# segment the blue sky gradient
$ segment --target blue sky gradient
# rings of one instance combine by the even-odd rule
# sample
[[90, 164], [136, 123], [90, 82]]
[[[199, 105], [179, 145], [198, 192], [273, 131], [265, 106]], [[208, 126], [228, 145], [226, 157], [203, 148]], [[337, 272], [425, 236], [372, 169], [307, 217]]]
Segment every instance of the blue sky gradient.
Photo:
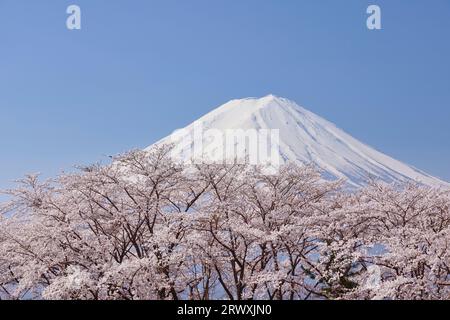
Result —
[[[360, 140], [396, 158], [450, 182], [450, 2], [446, 0], [346, 1], [324, 0], [190, 0], [130, 0], [93, 0], [51, 1], [0, 0], [0, 188], [9, 187], [11, 181], [29, 172], [41, 172], [50, 176], [79, 164], [88, 164], [130, 149], [145, 147], [231, 99], [272, 94], [288, 98], [333, 122]], [[369, 4], [378, 4], [382, 10], [382, 31], [369, 31], [366, 27], [366, 9]], [[66, 30], [66, 7], [75, 3], [82, 8], [82, 31]]]

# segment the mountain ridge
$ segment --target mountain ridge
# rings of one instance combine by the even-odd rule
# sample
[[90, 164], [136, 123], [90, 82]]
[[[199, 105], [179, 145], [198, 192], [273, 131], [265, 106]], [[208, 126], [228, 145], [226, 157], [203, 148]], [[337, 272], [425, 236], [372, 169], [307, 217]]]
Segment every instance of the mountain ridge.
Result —
[[[195, 127], [201, 125], [205, 130], [212, 129], [223, 131], [233, 129], [279, 130], [279, 154], [283, 163], [292, 162], [316, 165], [323, 173], [324, 178], [331, 180], [344, 178], [350, 185], [357, 187], [365, 185], [370, 176], [389, 183], [413, 181], [431, 186], [450, 186], [448, 183], [411, 166], [403, 163], [361, 142], [344, 131], [331, 122], [300, 106], [291, 100], [271, 94], [261, 98], [248, 98], [231, 100], [208, 113], [176, 133], [172, 134], [155, 144], [168, 143], [194, 135]], [[218, 149], [202, 138], [201, 144], [210, 147], [209, 156], [213, 156]], [[179, 152], [177, 157], [181, 158], [185, 157], [184, 151]]]

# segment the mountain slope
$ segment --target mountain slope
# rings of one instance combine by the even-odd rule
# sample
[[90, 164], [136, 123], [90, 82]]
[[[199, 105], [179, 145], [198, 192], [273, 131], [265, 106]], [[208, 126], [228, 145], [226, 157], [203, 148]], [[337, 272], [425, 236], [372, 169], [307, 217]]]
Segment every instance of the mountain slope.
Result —
[[[450, 185], [445, 182], [379, 152], [360, 142], [330, 122], [299, 106], [290, 100], [270, 95], [260, 99], [250, 98], [230, 101], [204, 116], [181, 131], [163, 139], [158, 143], [169, 143], [180, 140], [180, 136], [194, 136], [195, 127], [201, 124], [204, 130], [217, 129], [223, 131], [231, 129], [279, 129], [279, 155], [283, 162], [293, 161], [302, 163], [313, 164], [323, 171], [325, 178], [332, 179], [345, 178], [351, 186], [362, 186], [372, 177], [388, 182], [402, 182], [412, 180], [431, 186]], [[210, 146], [211, 141], [202, 141], [206, 150], [209, 146], [210, 155], [217, 149]], [[179, 157], [184, 157], [185, 151], [179, 151]]]

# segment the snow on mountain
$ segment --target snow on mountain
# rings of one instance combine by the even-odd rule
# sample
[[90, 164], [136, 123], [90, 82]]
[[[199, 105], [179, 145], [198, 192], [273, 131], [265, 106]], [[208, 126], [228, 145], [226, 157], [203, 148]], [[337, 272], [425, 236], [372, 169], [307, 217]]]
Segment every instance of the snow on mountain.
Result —
[[[414, 181], [431, 186], [449, 186], [450, 184], [394, 159], [362, 143], [328, 121], [301, 107], [287, 99], [270, 95], [259, 99], [252, 98], [233, 100], [214, 110], [180, 131], [176, 132], [158, 143], [172, 143], [187, 135], [193, 138], [193, 142], [201, 142], [209, 152], [209, 157], [219, 150], [211, 145], [211, 137], [195, 136], [195, 127], [201, 125], [204, 130], [217, 129], [224, 132], [231, 129], [249, 130], [279, 129], [279, 146], [277, 150], [282, 163], [291, 162], [296, 162], [315, 165], [323, 172], [324, 178], [331, 179], [345, 178], [351, 186], [364, 186], [370, 177], [390, 183], [395, 182]], [[186, 148], [181, 148], [178, 153], [179, 158], [185, 157]]]

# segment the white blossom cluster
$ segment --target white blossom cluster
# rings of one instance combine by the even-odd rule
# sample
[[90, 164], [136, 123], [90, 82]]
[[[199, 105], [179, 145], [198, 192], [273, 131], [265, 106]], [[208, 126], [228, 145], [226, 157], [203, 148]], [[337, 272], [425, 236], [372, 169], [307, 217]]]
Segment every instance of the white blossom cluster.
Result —
[[283, 299], [288, 300], [311, 299], [450, 299], [450, 196], [448, 191], [414, 185], [394, 186], [372, 182], [369, 187], [353, 192], [343, 190], [341, 182], [325, 182], [315, 170], [307, 166], [285, 165], [277, 175], [266, 175], [257, 167], [242, 165], [204, 165], [187, 168], [171, 162], [169, 147], [160, 147], [148, 152], [136, 151], [118, 157], [108, 166], [94, 165], [43, 183], [35, 176], [27, 176], [16, 189], [7, 191], [12, 200], [0, 206], [0, 299], [119, 299], [128, 300], [151, 299], [190, 299], [197, 300], [220, 299]]

